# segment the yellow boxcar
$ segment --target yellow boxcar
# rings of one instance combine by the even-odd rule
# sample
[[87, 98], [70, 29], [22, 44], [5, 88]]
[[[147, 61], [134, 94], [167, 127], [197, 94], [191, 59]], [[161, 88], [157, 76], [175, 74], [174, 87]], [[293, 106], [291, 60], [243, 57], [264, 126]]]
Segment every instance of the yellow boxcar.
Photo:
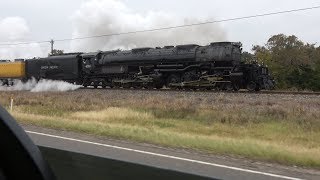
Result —
[[25, 77], [25, 63], [23, 62], [2, 62], [4, 63], [0, 63], [0, 78], [21, 78]]

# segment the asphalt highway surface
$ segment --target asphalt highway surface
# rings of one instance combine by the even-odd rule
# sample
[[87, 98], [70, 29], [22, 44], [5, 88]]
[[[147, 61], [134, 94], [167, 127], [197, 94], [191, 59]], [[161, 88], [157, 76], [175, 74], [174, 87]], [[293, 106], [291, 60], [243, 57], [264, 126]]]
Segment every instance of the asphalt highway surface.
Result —
[[88, 135], [42, 128], [31, 126], [24, 126], [24, 128], [27, 133], [35, 143], [36, 145], [91, 155], [109, 158], [122, 161], [129, 162], [165, 169], [170, 169], [175, 171], [184, 172], [211, 178], [222, 179], [287, 179], [291, 180], [306, 179], [320, 179], [320, 172], [315, 170], [310, 170], [294, 167], [288, 167], [272, 164], [261, 163], [243, 159], [238, 159], [229, 157], [206, 155], [188, 150], [164, 148], [148, 144], [142, 144], [91, 136]]

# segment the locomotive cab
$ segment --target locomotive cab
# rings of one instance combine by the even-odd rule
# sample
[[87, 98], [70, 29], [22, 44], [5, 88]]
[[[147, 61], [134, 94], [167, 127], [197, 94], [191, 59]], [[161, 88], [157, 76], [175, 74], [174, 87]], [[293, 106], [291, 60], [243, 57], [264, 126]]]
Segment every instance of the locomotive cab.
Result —
[[88, 74], [94, 73], [94, 70], [96, 66], [97, 66], [99, 62], [97, 61], [100, 59], [101, 55], [101, 53], [99, 52], [95, 53], [91, 53], [83, 54], [82, 57], [82, 68], [85, 73]]

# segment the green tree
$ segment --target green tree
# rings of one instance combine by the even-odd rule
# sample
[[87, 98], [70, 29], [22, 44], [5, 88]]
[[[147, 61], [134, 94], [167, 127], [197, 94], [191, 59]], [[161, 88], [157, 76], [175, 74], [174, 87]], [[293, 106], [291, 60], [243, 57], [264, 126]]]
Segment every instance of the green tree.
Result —
[[245, 52], [242, 53], [241, 60], [243, 62], [249, 63], [255, 60], [255, 59], [254, 55], [250, 53], [245, 51]]
[[64, 53], [64, 51], [63, 50], [53, 49], [53, 52], [49, 54], [49, 56], [56, 55], [60, 55]]
[[279, 34], [271, 37], [264, 46], [254, 46], [252, 50], [253, 50], [254, 54], [259, 62], [263, 62], [268, 65], [272, 72], [277, 82], [278, 88], [290, 88], [305, 89], [320, 90], [319, 83], [320, 85], [320, 76], [319, 78], [320, 70], [320, 47], [316, 48], [315, 44], [311, 44], [305, 43], [293, 35], [287, 36], [283, 34]]

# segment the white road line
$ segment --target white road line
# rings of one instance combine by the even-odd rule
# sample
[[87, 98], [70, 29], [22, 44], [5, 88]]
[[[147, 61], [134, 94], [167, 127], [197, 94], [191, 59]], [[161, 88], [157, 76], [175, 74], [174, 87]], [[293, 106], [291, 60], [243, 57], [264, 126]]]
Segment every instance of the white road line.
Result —
[[128, 148], [117, 146], [99, 143], [82, 140], [71, 138], [54, 135], [42, 133], [31, 131], [26, 131], [27, 133], [56, 138], [66, 140], [79, 142], [89, 144], [106, 147], [117, 149], [134, 152], [138, 153], [151, 155], [161, 157], [173, 159], [190, 162], [195, 163], [212, 166], [229, 169], [239, 171], [250, 173], [263, 175], [278, 178], [292, 180], [303, 180], [303, 179], [286, 176], [269, 173], [257, 171], [230, 166], [213, 163], [211, 163], [203, 161], [196, 160], [184, 158], [168, 155], [156, 153], [145, 151]]

